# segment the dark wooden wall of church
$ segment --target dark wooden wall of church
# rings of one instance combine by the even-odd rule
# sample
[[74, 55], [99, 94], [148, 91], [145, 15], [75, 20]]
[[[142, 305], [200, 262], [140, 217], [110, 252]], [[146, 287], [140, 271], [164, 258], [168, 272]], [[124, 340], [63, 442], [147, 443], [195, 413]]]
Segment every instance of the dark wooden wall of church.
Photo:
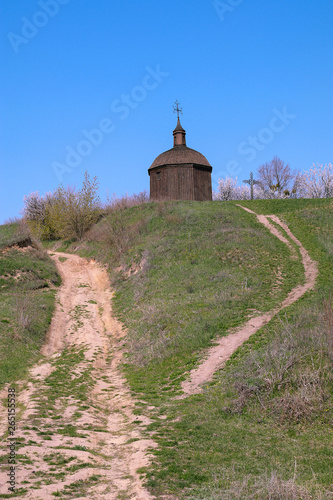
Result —
[[208, 201], [212, 200], [211, 172], [204, 169], [191, 165], [171, 165], [150, 171], [150, 198], [153, 200], [185, 200]]
[[181, 166], [177, 165], [164, 167], [150, 172], [150, 195], [151, 199], [189, 200], [194, 200], [194, 191], [193, 168], [188, 166]]
[[212, 191], [211, 176], [211, 172], [206, 169], [194, 166], [194, 199], [198, 201], [212, 201]]

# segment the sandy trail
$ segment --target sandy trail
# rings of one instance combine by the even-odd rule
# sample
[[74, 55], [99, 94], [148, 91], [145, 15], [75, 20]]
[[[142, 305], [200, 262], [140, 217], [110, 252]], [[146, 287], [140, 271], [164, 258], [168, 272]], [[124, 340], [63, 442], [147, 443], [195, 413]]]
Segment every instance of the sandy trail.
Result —
[[[155, 446], [154, 442], [143, 438], [143, 430], [148, 421], [146, 417], [134, 414], [135, 405], [125, 381], [118, 368], [120, 362], [123, 332], [121, 324], [113, 318], [111, 310], [111, 293], [106, 270], [93, 261], [89, 262], [79, 256], [56, 252], [52, 255], [64, 281], [57, 295], [57, 306], [43, 350], [44, 360], [31, 369], [28, 380], [19, 383], [17, 393], [17, 426], [15, 437], [22, 439], [16, 451], [20, 455], [16, 468], [17, 488], [27, 488], [23, 498], [49, 500], [56, 498], [51, 494], [59, 491], [62, 498], [90, 499], [133, 499], [144, 500], [152, 498], [143, 487], [136, 470], [147, 465], [149, 460], [148, 449]], [[5, 389], [1, 394], [0, 413], [1, 457], [7, 457], [5, 429], [6, 409], [3, 399], [7, 394]], [[1, 470], [0, 475], [0, 494], [8, 493], [7, 471]]]
[[277, 237], [290, 248], [291, 254], [295, 259], [296, 253], [290, 242], [269, 220], [269, 219], [280, 226], [287, 234], [290, 239], [294, 241], [299, 248], [305, 273], [305, 283], [294, 288], [277, 308], [267, 313], [252, 318], [233, 333], [231, 333], [217, 341], [218, 344], [210, 349], [207, 354], [207, 358], [195, 369], [191, 371], [188, 379], [182, 383], [182, 388], [184, 392], [183, 397], [201, 392], [201, 385], [209, 381], [217, 370], [220, 369], [233, 353], [239, 347], [253, 334], [266, 324], [278, 313], [283, 309], [296, 301], [308, 291], [315, 286], [316, 278], [318, 273], [316, 263], [310, 259], [309, 255], [301, 243], [291, 232], [286, 224], [280, 221], [278, 217], [274, 215], [266, 216], [257, 214], [249, 209], [239, 205], [237, 205], [252, 214], [256, 215], [259, 221], [267, 227], [273, 235]]

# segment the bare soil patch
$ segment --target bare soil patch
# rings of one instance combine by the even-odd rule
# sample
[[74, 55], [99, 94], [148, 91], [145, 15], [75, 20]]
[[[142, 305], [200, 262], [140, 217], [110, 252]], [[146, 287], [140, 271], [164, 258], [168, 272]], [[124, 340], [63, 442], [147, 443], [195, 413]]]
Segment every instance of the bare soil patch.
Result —
[[[44, 360], [30, 370], [29, 380], [17, 383], [17, 425], [15, 435], [19, 440], [17, 448], [16, 480], [18, 488], [26, 488], [23, 498], [50, 500], [55, 498], [54, 493], [63, 498], [98, 499], [147, 499], [152, 498], [144, 488], [137, 470], [149, 463], [148, 449], [155, 446], [154, 442], [144, 437], [145, 426], [149, 423], [147, 418], [134, 413], [135, 403], [119, 368], [122, 357], [122, 340], [124, 333], [122, 326], [112, 315], [111, 306], [112, 295], [106, 270], [93, 261], [88, 261], [78, 256], [58, 252], [51, 254], [57, 265], [63, 281], [57, 297], [57, 306], [43, 350]], [[7, 410], [5, 398], [7, 394], [6, 387], [0, 394], [1, 440], [0, 456], [2, 463], [6, 463], [7, 451], [6, 418]], [[8, 494], [7, 471], [5, 466], [0, 473], [0, 494]]]

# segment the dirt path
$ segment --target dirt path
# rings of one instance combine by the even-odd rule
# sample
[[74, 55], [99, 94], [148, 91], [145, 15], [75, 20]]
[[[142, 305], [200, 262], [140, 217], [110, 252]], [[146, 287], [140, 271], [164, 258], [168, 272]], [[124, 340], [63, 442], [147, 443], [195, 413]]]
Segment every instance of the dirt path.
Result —
[[259, 215], [249, 209], [239, 205], [237, 205], [252, 214], [256, 215], [259, 221], [263, 224], [277, 237], [290, 248], [291, 254], [295, 259], [296, 253], [290, 242], [269, 220], [269, 219], [280, 226], [287, 234], [290, 239], [294, 241], [299, 248], [305, 273], [305, 281], [304, 285], [296, 286], [288, 295], [279, 307], [269, 312], [252, 318], [244, 325], [229, 335], [218, 340], [218, 344], [209, 350], [206, 359], [201, 363], [199, 367], [191, 371], [189, 379], [183, 382], [182, 387], [184, 393], [183, 397], [201, 392], [201, 385], [210, 380], [215, 372], [229, 359], [233, 352], [245, 342], [250, 336], [267, 323], [279, 312], [296, 301], [309, 290], [313, 288], [315, 284], [318, 271], [316, 263], [310, 259], [308, 253], [298, 239], [292, 234], [287, 225], [280, 221], [278, 217], [274, 215], [269, 216]]
[[[124, 379], [117, 367], [120, 362], [123, 332], [120, 324], [111, 315], [111, 295], [107, 272], [93, 261], [89, 262], [75, 255], [56, 253], [52, 255], [64, 280], [57, 297], [57, 306], [43, 351], [45, 359], [31, 369], [29, 379], [18, 384], [17, 399], [17, 427], [15, 435], [20, 441], [16, 451], [19, 455], [16, 471], [17, 488], [26, 488], [27, 492], [22, 496], [27, 499], [51, 500], [57, 497], [83, 499], [147, 499], [152, 498], [143, 487], [136, 470], [148, 464], [147, 449], [154, 446], [154, 442], [143, 438], [143, 429], [148, 422], [146, 417], [134, 414], [135, 405]], [[2, 426], [0, 430], [2, 437], [5, 430], [6, 410], [3, 399], [6, 394], [4, 390], [1, 396], [0, 417]], [[0, 494], [8, 493], [6, 472], [0, 472]], [[1, 455], [7, 458], [6, 441], [2, 438]]]

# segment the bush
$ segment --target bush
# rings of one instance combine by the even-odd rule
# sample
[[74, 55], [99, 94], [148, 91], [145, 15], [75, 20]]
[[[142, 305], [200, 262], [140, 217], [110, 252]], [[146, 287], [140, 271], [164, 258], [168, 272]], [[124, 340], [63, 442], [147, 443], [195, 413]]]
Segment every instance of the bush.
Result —
[[72, 187], [64, 188], [61, 184], [53, 193], [49, 193], [42, 197], [38, 193], [32, 193], [24, 198], [24, 216], [31, 232], [34, 237], [38, 239], [50, 239], [65, 238], [81, 240], [84, 234], [98, 221], [102, 214], [100, 199], [97, 194], [98, 186], [98, 182], [96, 176], [91, 180], [87, 172], [85, 172], [82, 187], [79, 191]]

